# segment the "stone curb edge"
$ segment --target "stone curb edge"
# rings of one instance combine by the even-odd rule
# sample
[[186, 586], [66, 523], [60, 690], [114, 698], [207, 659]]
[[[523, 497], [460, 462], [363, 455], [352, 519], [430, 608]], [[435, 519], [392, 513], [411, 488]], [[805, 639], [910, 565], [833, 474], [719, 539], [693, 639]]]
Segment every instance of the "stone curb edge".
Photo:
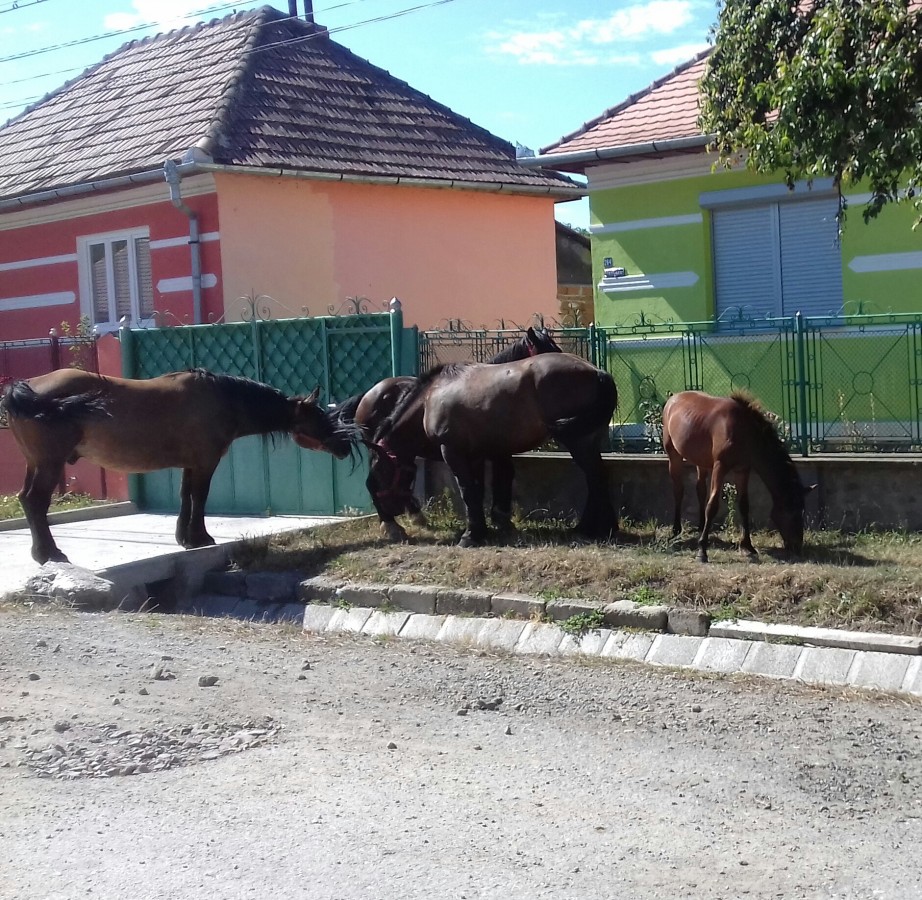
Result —
[[297, 597], [301, 602], [337, 604], [342, 607], [393, 608], [419, 614], [512, 617], [536, 621], [563, 621], [582, 614], [600, 617], [606, 629], [635, 629], [671, 635], [765, 643], [777, 647], [816, 647], [907, 656], [922, 656], [922, 638], [881, 633], [854, 632], [837, 629], [785, 625], [746, 620], [712, 622], [708, 613], [662, 606], [644, 605], [625, 600], [608, 603], [574, 599], [543, 600], [529, 595], [512, 592], [489, 593], [485, 591], [414, 585], [356, 584], [324, 576], [317, 576], [298, 582]]
[[380, 639], [410, 639], [443, 642], [476, 650], [509, 652], [518, 655], [549, 655], [629, 661], [722, 674], [745, 674], [817, 685], [847, 687], [902, 693], [922, 698], [922, 656], [843, 648], [799, 646], [744, 639], [628, 631], [600, 628], [576, 637], [553, 623], [460, 615], [383, 610], [375, 607], [341, 607], [324, 604], [307, 604], [302, 625], [307, 632], [361, 634]]

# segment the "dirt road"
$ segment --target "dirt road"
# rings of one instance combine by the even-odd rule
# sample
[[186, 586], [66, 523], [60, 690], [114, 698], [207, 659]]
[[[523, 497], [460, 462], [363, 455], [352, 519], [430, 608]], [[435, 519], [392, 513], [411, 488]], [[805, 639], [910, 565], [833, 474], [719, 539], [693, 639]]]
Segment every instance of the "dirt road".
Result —
[[358, 898], [911, 898], [922, 895], [922, 710], [918, 705], [759, 681], [737, 681], [606, 663], [482, 656], [441, 646], [305, 636], [294, 629], [168, 617], [5, 611], [0, 614], [0, 897], [22, 900], [65, 898], [216, 900], [257, 897], [351, 900]]

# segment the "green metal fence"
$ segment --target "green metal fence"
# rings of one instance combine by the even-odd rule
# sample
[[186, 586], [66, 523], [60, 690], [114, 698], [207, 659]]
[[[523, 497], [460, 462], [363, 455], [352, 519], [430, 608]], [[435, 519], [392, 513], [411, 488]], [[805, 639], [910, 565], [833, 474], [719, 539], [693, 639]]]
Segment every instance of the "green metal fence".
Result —
[[[229, 324], [122, 330], [123, 373], [128, 377], [145, 378], [195, 367], [250, 378], [272, 385], [289, 395], [305, 395], [319, 385], [324, 402], [339, 402], [394, 374], [413, 374], [417, 370], [415, 340], [408, 343], [399, 309], [395, 312], [276, 320], [258, 320]], [[236, 440], [214, 476], [207, 509], [210, 515], [222, 513], [328, 515], [348, 509], [369, 509], [370, 503], [365, 487], [366, 459], [354, 468], [350, 460], [340, 461], [325, 453], [302, 451], [291, 441], [278, 441], [256, 436]], [[178, 503], [180, 472], [172, 469], [134, 477], [130, 493], [142, 509], [175, 510]]]
[[[792, 317], [775, 319], [664, 323], [641, 320], [623, 326], [548, 329], [563, 349], [588, 359], [612, 373], [618, 387], [619, 404], [612, 434], [612, 449], [638, 451], [659, 449], [660, 415], [664, 400], [677, 391], [696, 389], [723, 396], [740, 389], [750, 392], [779, 417], [779, 427], [793, 451], [803, 454], [871, 451], [906, 452], [922, 450], [922, 314], [882, 314], [818, 318]], [[441, 361], [486, 360], [522, 333], [510, 330], [482, 331], [430, 331], [420, 335], [421, 370]]]

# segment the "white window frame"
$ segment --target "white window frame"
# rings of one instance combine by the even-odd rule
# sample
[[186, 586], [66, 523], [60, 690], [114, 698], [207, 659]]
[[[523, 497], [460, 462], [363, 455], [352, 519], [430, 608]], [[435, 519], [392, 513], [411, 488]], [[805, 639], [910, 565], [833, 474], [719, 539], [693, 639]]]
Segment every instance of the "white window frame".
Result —
[[[140, 288], [137, 269], [137, 254], [135, 243], [138, 239], [150, 239], [149, 227], [136, 228], [82, 236], [77, 239], [77, 248], [81, 315], [88, 317], [92, 327], [100, 334], [109, 333], [117, 330], [120, 323], [116, 320], [98, 323], [94, 321], [95, 312], [93, 299], [92, 280], [91, 247], [98, 244], [105, 244], [109, 246], [116, 241], [127, 241], [129, 245], [128, 261], [131, 317], [131, 325], [149, 328], [155, 324], [154, 318], [141, 319], [140, 314]], [[111, 251], [107, 250], [107, 284], [109, 288], [108, 300], [110, 316], [114, 316], [115, 304], [116, 300], [113, 294], [115, 283]]]

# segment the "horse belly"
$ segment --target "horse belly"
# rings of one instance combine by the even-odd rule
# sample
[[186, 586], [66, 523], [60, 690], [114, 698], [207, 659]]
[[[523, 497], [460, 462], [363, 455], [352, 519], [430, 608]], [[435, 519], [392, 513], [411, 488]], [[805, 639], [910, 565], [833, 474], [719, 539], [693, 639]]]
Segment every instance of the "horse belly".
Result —
[[166, 468], [193, 468], [201, 466], [215, 455], [210, 448], [195, 449], [195, 443], [188, 441], [188, 434], [182, 429], [170, 429], [160, 433], [145, 430], [143, 433], [119, 432], [114, 429], [99, 427], [95, 429], [85, 429], [83, 437], [75, 446], [75, 453], [90, 462], [105, 468], [128, 473], [141, 473], [157, 471]]

